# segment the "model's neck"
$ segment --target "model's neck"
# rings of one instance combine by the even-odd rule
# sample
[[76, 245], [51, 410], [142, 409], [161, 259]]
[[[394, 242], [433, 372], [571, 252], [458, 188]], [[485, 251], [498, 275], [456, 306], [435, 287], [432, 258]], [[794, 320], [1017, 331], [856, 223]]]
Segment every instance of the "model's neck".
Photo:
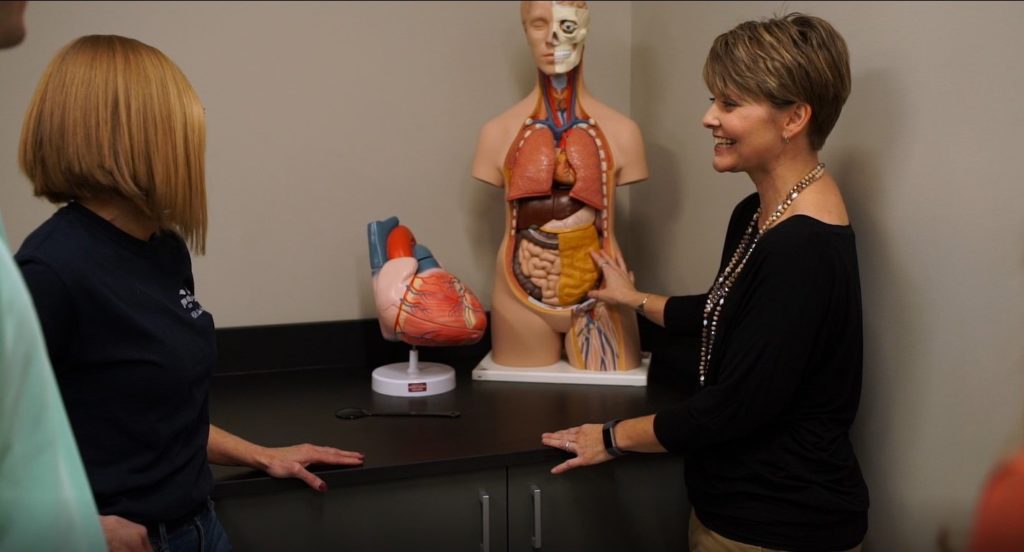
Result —
[[548, 122], [556, 134], [587, 118], [580, 104], [580, 98], [584, 91], [582, 80], [581, 64], [566, 73], [548, 75], [538, 70], [538, 84], [541, 103], [544, 111], [536, 114], [537, 118]]

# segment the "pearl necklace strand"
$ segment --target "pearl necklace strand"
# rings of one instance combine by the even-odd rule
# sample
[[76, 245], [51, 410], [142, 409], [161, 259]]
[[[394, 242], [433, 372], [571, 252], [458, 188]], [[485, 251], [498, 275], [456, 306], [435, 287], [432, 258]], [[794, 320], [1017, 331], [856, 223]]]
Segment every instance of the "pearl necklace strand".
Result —
[[717, 325], [725, 300], [739, 275], [760, 239], [786, 211], [804, 189], [821, 177], [824, 172], [824, 163], [819, 163], [816, 167], [798, 182], [788, 193], [765, 223], [758, 229], [757, 224], [761, 211], [760, 207], [756, 210], [727, 266], [717, 278], [709, 293], [704, 307], [699, 368], [699, 385], [704, 387], [717, 329]]

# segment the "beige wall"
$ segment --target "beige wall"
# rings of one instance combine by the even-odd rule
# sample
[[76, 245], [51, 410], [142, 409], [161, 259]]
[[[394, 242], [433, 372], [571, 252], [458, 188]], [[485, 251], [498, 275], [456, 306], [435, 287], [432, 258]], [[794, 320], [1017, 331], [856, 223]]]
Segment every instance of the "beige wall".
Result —
[[783, 2], [673, 3], [646, 2], [633, 5], [632, 114], [645, 132], [653, 179], [632, 189], [631, 255], [641, 287], [668, 293], [699, 292], [709, 285], [720, 255], [725, 224], [734, 201], [754, 190], [744, 175], [718, 175], [711, 169], [712, 141], [699, 122], [709, 96], [699, 75], [712, 39], [741, 21], [790, 10], [825, 16], [845, 35], [852, 55], [853, 92], [822, 157], [842, 185], [858, 237], [865, 315], [865, 370], [863, 398], [855, 438], [873, 499], [867, 548], [876, 551], [932, 551], [939, 525], [950, 524], [956, 541], [962, 540], [981, 480], [990, 464], [1011, 442], [1024, 440], [1024, 195], [1018, 169], [1024, 120], [1024, 74], [1020, 58], [1024, 48], [1024, 3]]
[[[489, 307], [490, 282], [504, 214], [501, 192], [468, 176], [480, 125], [529, 93], [536, 74], [520, 27], [518, 2], [283, 2], [30, 2], [27, 13], [28, 39], [17, 49], [0, 52], [0, 183], [0, 204], [13, 248], [54, 209], [31, 195], [29, 185], [15, 164], [22, 115], [44, 67], [60, 47], [82, 34], [123, 34], [156, 46], [175, 60], [191, 80], [207, 108], [210, 224], [207, 257], [194, 259], [198, 295], [221, 327], [373, 317], [365, 224], [397, 214], [448, 269], [463, 279]], [[620, 111], [629, 110], [629, 4], [613, 2], [594, 7], [586, 61], [587, 84], [596, 95]]]
[[[1024, 5], [1018, 3], [600, 2], [592, 8], [593, 27], [586, 58], [588, 83], [595, 95], [639, 121], [647, 142], [652, 178], [621, 193], [620, 235], [642, 288], [665, 293], [693, 293], [706, 287], [715, 271], [728, 210], [753, 188], [742, 175], [716, 175], [710, 168], [711, 140], [698, 123], [708, 100], [699, 72], [712, 38], [742, 20], [796, 9], [827, 17], [848, 38], [853, 58], [854, 92], [822, 158], [843, 184], [859, 240], [866, 323], [864, 395], [855, 437], [873, 497], [868, 550], [931, 550], [938, 527], [947, 523], [961, 540], [981, 479], [993, 459], [1024, 432], [1024, 217], [1019, 213], [1024, 197], [1015, 171], [1024, 123], [1024, 75], [1018, 58], [1024, 49]], [[187, 72], [207, 106], [209, 129], [208, 174], [211, 218], [208, 257], [195, 261], [199, 295], [223, 326], [373, 317], [364, 230], [367, 221], [396, 214], [489, 304], [490, 281], [502, 214], [500, 193], [468, 177], [478, 126], [526, 93], [534, 79], [514, 2], [408, 3], [31, 3], [28, 11], [29, 37], [20, 48], [0, 53], [0, 203], [14, 248], [53, 208], [31, 197], [14, 160], [21, 117], [42, 68], [60, 46], [83, 33], [116, 33], [136, 37], [163, 49]]]

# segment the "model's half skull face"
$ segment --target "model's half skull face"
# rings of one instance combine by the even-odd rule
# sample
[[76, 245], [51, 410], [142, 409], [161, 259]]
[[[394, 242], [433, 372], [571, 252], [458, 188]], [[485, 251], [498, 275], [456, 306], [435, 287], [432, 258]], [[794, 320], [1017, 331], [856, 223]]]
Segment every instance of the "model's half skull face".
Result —
[[589, 12], [585, 2], [565, 2], [553, 1], [552, 6], [552, 41], [555, 45], [554, 54], [555, 73], [567, 73], [577, 66], [581, 61], [584, 44], [588, 32]]

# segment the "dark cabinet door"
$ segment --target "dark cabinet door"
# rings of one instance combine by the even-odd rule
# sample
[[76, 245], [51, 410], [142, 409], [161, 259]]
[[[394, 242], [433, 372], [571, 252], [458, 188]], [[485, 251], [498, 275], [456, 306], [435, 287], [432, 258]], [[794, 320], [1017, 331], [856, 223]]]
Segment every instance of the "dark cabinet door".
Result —
[[548, 473], [555, 464], [510, 467], [508, 492], [509, 524], [509, 552], [548, 551], [552, 552], [641, 550], [653, 552], [686, 550], [689, 508], [684, 481], [682, 457], [667, 454], [647, 455], [634, 454], [595, 466], [580, 468], [557, 476]]
[[[333, 488], [323, 495], [304, 488], [246, 496], [226, 496], [218, 499], [216, 510], [236, 550], [256, 552], [303, 551], [394, 552], [435, 550], [477, 552], [484, 551], [503, 552], [507, 550], [506, 469], [496, 469], [439, 476], [421, 477]], [[484, 547], [484, 535], [489, 539]]]

